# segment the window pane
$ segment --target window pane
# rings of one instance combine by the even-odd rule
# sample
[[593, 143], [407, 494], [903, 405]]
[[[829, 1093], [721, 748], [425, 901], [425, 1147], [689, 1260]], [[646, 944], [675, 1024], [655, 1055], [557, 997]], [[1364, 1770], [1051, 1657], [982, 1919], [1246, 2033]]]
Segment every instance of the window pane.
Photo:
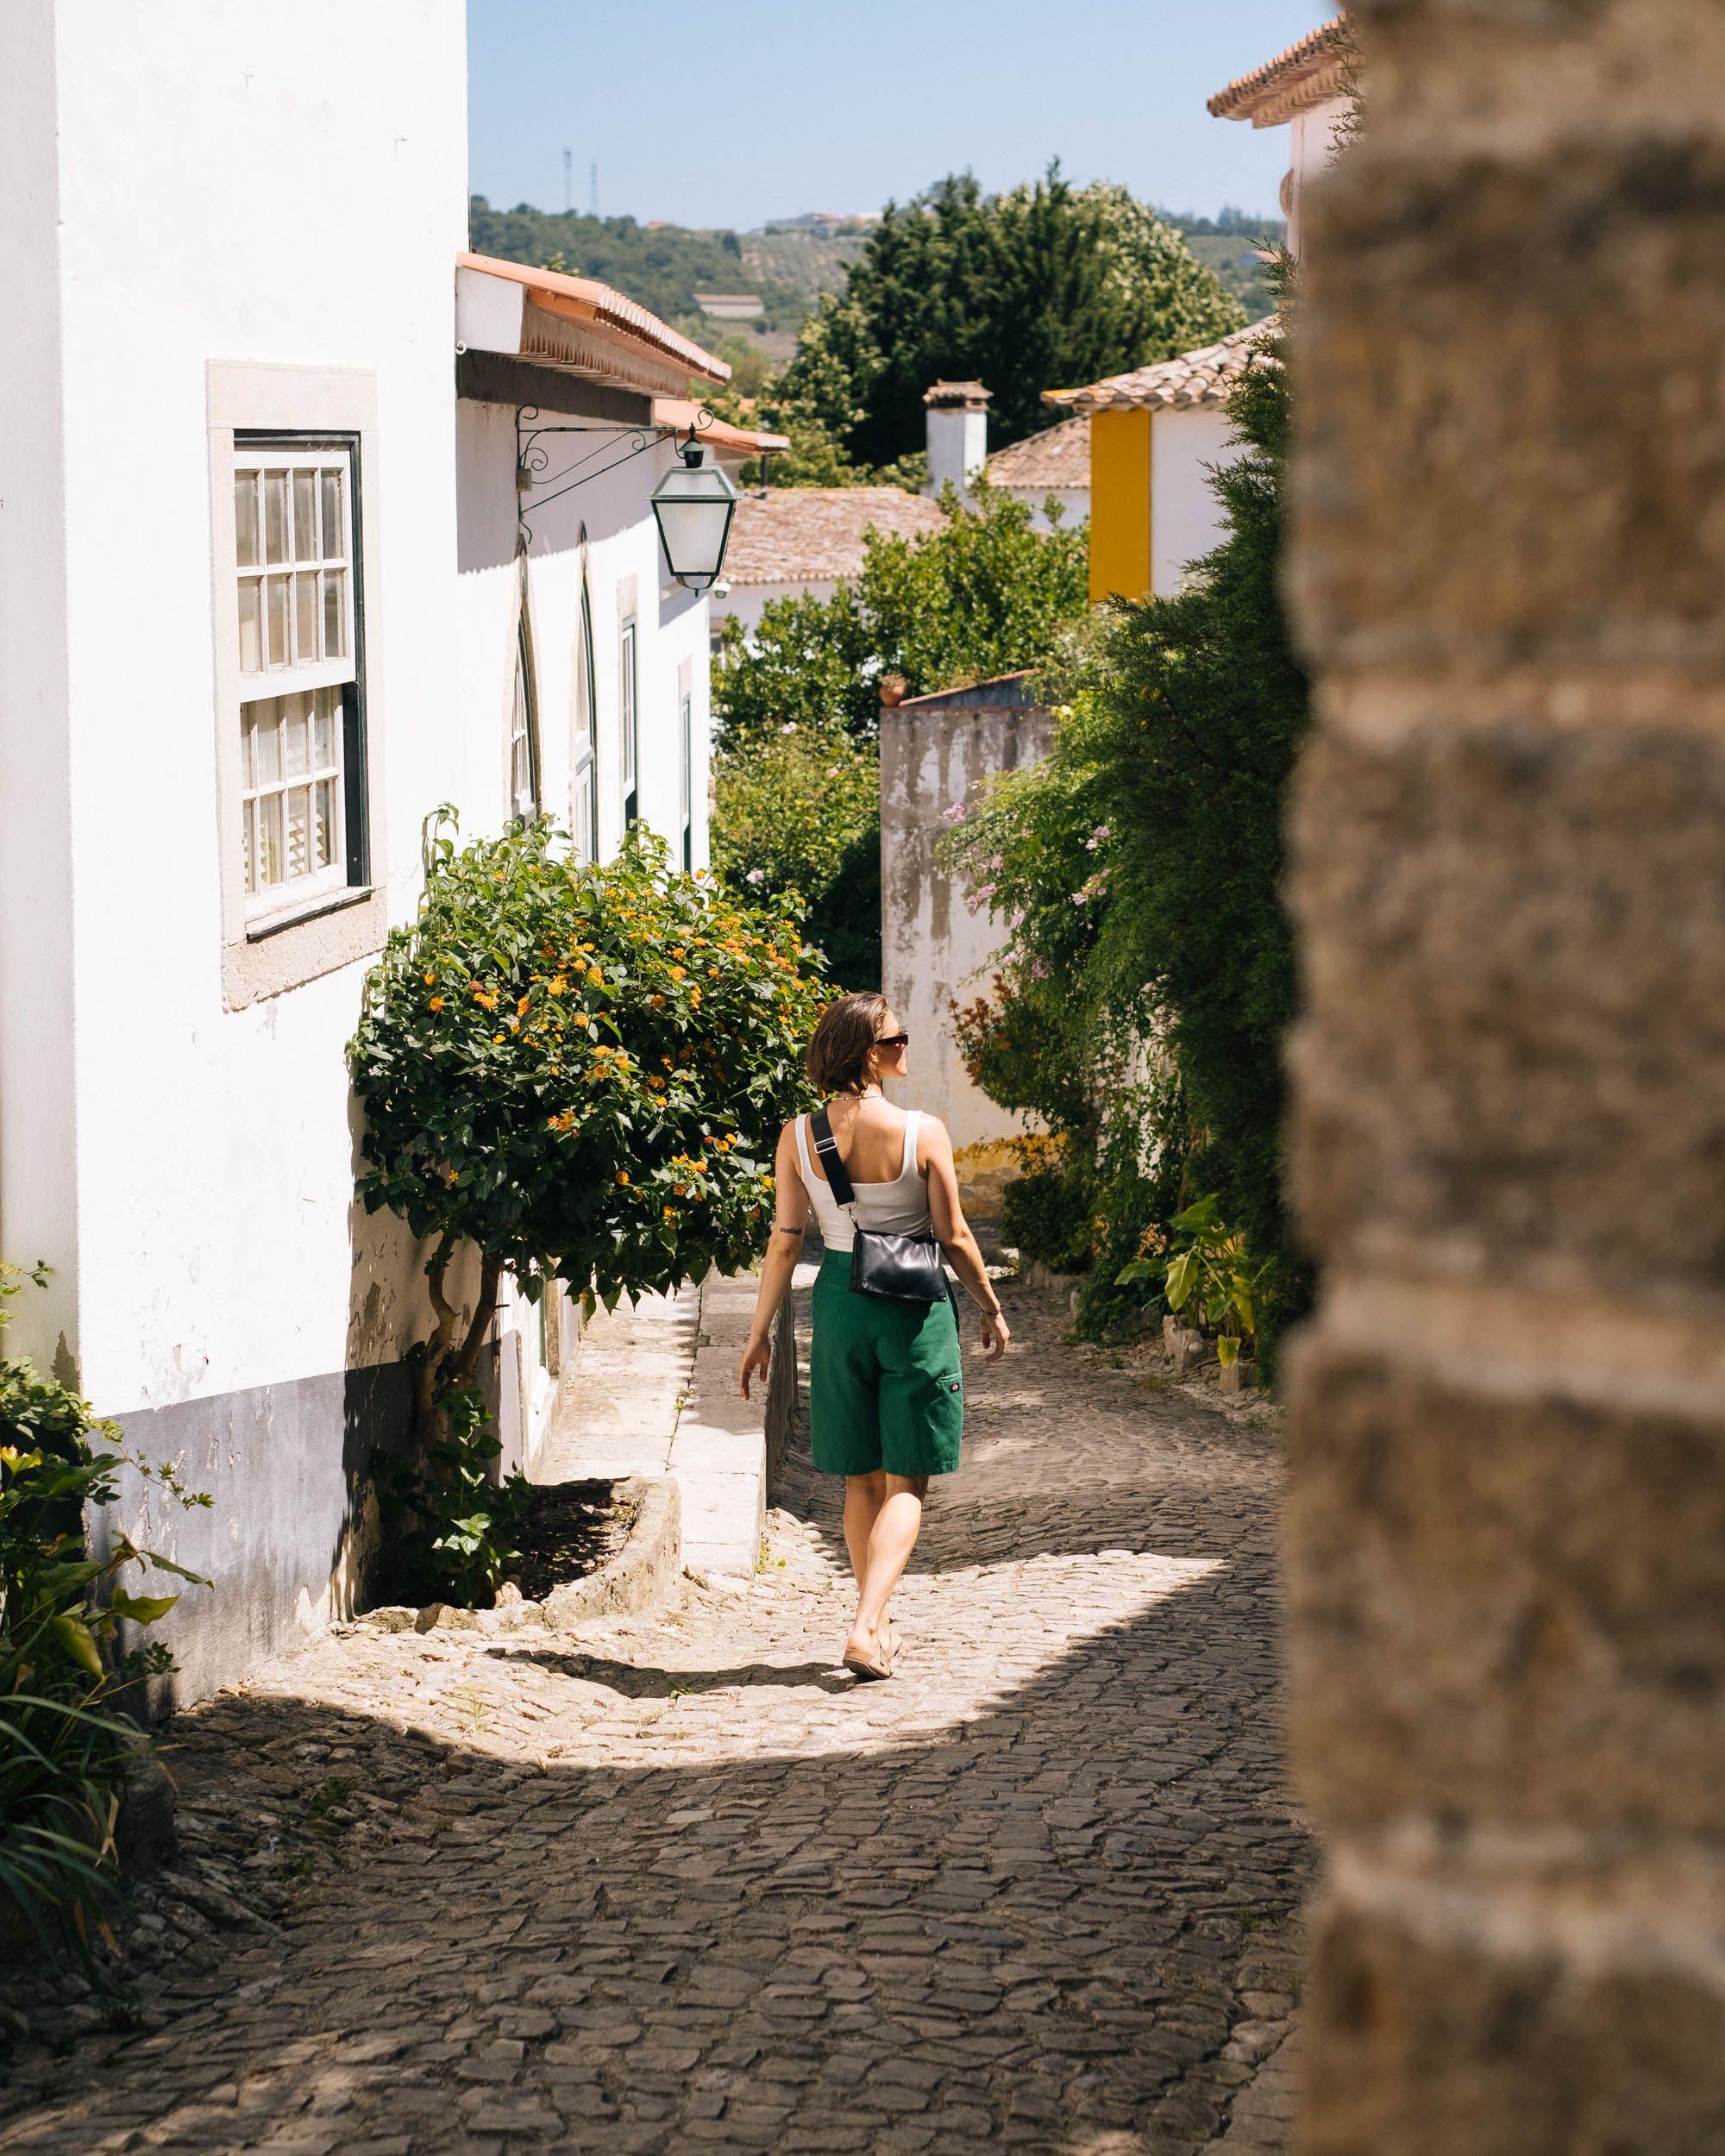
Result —
[[239, 664], [242, 673], [254, 674], [262, 669], [260, 607], [260, 592], [259, 580], [244, 578], [239, 584]]
[[293, 473], [294, 559], [298, 561], [316, 561], [321, 558], [320, 540], [317, 505], [317, 474], [308, 469]]
[[342, 472], [327, 469], [321, 473], [322, 543], [325, 558], [345, 559], [348, 553], [342, 507]]
[[266, 579], [266, 599], [267, 622], [268, 664], [272, 667], [288, 665], [292, 661], [290, 637], [290, 578], [282, 576]]
[[287, 793], [287, 874], [290, 879], [304, 876], [310, 871], [310, 788], [296, 787]]
[[265, 787], [278, 783], [281, 776], [281, 758], [279, 725], [280, 702], [273, 700], [251, 707], [254, 760], [254, 786]]
[[328, 768], [336, 765], [336, 718], [339, 692], [330, 689], [317, 691], [314, 699], [315, 712], [314, 767], [319, 768]]
[[325, 572], [323, 581], [323, 652], [326, 658], [346, 656], [347, 649], [345, 630], [346, 571], [337, 569]]
[[283, 774], [290, 778], [305, 774], [309, 768], [308, 722], [304, 698], [282, 699], [284, 711], [281, 730]]
[[235, 475], [235, 506], [237, 562], [242, 567], [259, 565], [259, 527], [257, 477], [253, 472], [236, 472]]
[[248, 893], [255, 892], [257, 886], [255, 828], [257, 818], [257, 804], [253, 800], [242, 805], [242, 818], [244, 886]]
[[282, 798], [279, 793], [264, 796], [257, 804], [259, 829], [257, 887], [279, 884], [283, 880], [283, 838]]
[[315, 661], [319, 656], [317, 640], [318, 605], [317, 572], [300, 572], [294, 576], [295, 649], [297, 663], [303, 665]]
[[280, 470], [266, 472], [263, 475], [266, 548], [267, 562], [273, 564], [289, 561], [288, 523], [288, 473]]
[[336, 857], [336, 788], [333, 780], [324, 780], [314, 788], [314, 868], [327, 868]]

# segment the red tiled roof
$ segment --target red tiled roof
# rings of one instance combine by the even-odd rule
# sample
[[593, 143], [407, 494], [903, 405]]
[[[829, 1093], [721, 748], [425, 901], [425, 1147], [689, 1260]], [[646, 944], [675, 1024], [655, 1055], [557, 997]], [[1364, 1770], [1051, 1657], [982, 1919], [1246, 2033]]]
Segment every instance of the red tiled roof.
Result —
[[461, 266], [524, 285], [536, 307], [580, 323], [596, 323], [714, 383], [729, 381], [731, 367], [681, 334], [643, 307], [599, 280], [576, 277], [465, 251], [457, 257]]
[[710, 417], [706, 424], [699, 423], [703, 407], [694, 400], [660, 398], [654, 399], [653, 416], [656, 424], [683, 433], [693, 427], [697, 442], [719, 450], [750, 455], [787, 450], [790, 446], [788, 436], [741, 428], [720, 418]]
[[1081, 414], [1114, 410], [1185, 408], [1223, 403], [1236, 379], [1245, 370], [1263, 327], [1262, 321], [1235, 332], [1214, 344], [1077, 388], [1044, 392], [1044, 402]]
[[1232, 82], [1207, 102], [1211, 116], [1228, 119], [1251, 119], [1257, 127], [1281, 124], [1300, 111], [1340, 94], [1346, 50], [1347, 19], [1339, 14], [1270, 61]]
[[1089, 482], [1088, 417], [1082, 415], [1063, 420], [1020, 442], [996, 452], [987, 460], [987, 478], [994, 486], [1018, 490], [1054, 491], [1088, 488]]
[[888, 536], [913, 537], [939, 529], [946, 519], [938, 503], [894, 486], [845, 488], [784, 487], [741, 497], [736, 508], [724, 573], [731, 585], [809, 584], [856, 577], [862, 568], [865, 536], [871, 529]]

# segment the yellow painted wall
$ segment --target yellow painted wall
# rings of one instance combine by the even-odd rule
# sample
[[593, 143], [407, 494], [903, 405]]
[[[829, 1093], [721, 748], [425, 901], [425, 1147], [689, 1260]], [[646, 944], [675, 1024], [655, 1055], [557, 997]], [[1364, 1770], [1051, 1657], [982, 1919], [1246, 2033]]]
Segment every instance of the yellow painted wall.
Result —
[[1138, 599], [1151, 592], [1151, 411], [1103, 411], [1092, 415], [1089, 426], [1091, 485], [1089, 542], [1089, 597], [1093, 605], [1114, 593]]

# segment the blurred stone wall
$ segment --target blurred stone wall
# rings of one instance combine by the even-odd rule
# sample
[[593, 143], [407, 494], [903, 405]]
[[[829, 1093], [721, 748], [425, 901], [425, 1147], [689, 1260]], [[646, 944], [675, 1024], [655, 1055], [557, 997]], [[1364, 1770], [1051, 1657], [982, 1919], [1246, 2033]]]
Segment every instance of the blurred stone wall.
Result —
[[1294, 883], [1308, 1002], [1295, 1047], [1296, 1197], [1326, 1279], [1320, 1313], [1297, 1356], [1289, 1542], [1296, 1768], [1331, 1853], [1329, 1887], [1315, 1918], [1302, 2149], [1310, 2156], [1522, 2156], [1725, 2150], [1725, 6], [1697, 0], [1361, 0], [1356, 13], [1368, 103], [1361, 140], [1309, 197], [1293, 599], [1322, 691], [1295, 814]]

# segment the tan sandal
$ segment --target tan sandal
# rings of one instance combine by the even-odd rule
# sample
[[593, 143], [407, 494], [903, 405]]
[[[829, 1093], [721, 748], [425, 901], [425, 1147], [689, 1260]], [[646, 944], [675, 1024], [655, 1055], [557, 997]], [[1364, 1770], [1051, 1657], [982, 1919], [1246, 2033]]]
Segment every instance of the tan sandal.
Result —
[[861, 1679], [870, 1681], [886, 1680], [892, 1676], [892, 1654], [890, 1649], [879, 1649], [874, 1657], [852, 1650], [848, 1645], [842, 1658], [843, 1666], [850, 1670]]

